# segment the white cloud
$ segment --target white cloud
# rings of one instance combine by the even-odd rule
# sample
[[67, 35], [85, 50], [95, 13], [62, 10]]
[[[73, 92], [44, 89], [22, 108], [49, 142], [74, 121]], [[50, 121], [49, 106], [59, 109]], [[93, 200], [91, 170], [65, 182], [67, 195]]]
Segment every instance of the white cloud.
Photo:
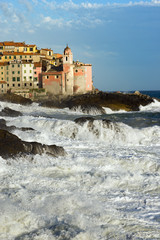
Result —
[[71, 0], [66, 1], [62, 3], [58, 3], [58, 1], [54, 1], [42, 0], [42, 2], [52, 10], [54, 10], [61, 9], [65, 11], [83, 9], [88, 10], [92, 9], [96, 9], [94, 10], [102, 8], [124, 7], [141, 6], [160, 6], [160, 0], [152, 0], [148, 2], [149, 1], [130, 1], [127, 3], [122, 3], [124, 2], [118, 3], [116, 1], [111, 3], [108, 2], [104, 4], [98, 3], [99, 2], [95, 3], [89, 2], [75, 3]]
[[31, 12], [33, 8], [33, 7], [30, 1], [26, 0], [19, 0], [19, 3], [25, 5], [26, 9]]

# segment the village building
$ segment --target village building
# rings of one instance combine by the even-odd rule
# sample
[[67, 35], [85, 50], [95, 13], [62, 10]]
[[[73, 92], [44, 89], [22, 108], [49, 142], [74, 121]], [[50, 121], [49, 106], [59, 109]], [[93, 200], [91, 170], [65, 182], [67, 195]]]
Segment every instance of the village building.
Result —
[[49, 92], [53, 94], [57, 94], [71, 95], [79, 93], [85, 93], [91, 91], [92, 91], [93, 84], [92, 79], [92, 65], [90, 64], [86, 64], [78, 62], [73, 62], [73, 55], [71, 50], [68, 46], [64, 49], [64, 53], [63, 56], [59, 56], [58, 60], [54, 66], [50, 65], [49, 69], [42, 73], [42, 83], [44, 88]]
[[73, 55], [71, 49], [67, 46], [64, 50], [63, 54], [55, 53], [51, 49], [45, 48], [38, 50], [35, 44], [30, 45], [23, 42], [6, 41], [4, 42], [0, 42], [0, 93], [4, 93], [8, 91], [11, 91], [15, 93], [20, 94], [25, 97], [29, 97], [33, 96], [33, 91], [38, 89], [42, 89], [45, 91], [38, 91], [41, 92], [48, 93], [56, 95], [70, 95], [89, 92], [92, 91], [93, 84], [92, 79], [92, 64], [85, 64], [78, 61], [74, 62], [73, 59]]

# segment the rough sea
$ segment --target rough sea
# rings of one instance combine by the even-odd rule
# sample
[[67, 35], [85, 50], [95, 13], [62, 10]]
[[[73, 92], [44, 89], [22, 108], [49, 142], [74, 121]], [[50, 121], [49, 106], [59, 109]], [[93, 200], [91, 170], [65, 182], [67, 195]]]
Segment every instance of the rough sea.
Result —
[[[156, 100], [152, 104], [140, 108], [139, 112], [128, 112], [122, 111], [114, 112], [109, 109], [105, 108], [106, 114], [101, 115], [97, 112], [92, 112], [88, 115], [82, 113], [78, 108], [76, 112], [66, 109], [55, 109], [40, 107], [36, 102], [29, 106], [0, 102], [0, 111], [6, 107], [22, 112], [24, 116], [14, 117], [3, 117], [6, 121], [8, 126], [13, 125], [17, 127], [29, 127], [35, 129], [26, 131], [17, 130], [11, 131], [21, 139], [29, 142], [36, 141], [45, 144], [63, 146], [67, 153], [65, 157], [54, 158], [45, 154], [5, 160], [0, 156], [0, 240], [67, 240], [71, 239], [78, 240], [125, 240], [132, 239], [141, 240], [145, 239], [150, 240], [160, 239], [160, 103]], [[74, 119], [84, 116], [91, 116], [95, 118], [92, 128], [87, 122], [83, 125], [75, 124]], [[147, 94], [160, 98], [160, 91], [155, 91]], [[105, 126], [103, 119], [111, 120], [111, 124]]]

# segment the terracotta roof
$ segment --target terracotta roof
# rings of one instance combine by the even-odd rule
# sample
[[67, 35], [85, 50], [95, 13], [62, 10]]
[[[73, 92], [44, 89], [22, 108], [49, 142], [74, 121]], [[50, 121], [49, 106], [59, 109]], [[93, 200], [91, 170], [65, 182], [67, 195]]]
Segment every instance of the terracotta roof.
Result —
[[25, 47], [25, 42], [21, 43], [23, 42], [17, 42], [16, 44], [15, 42], [15, 47]]
[[56, 53], [57, 57], [56, 55], [56, 58], [62, 58], [63, 57], [62, 54]]
[[31, 53], [17, 52], [3, 52], [2, 56], [3, 54], [4, 56], [7, 55], [42, 55], [38, 53]]
[[40, 62], [35, 62], [34, 65], [34, 67], [42, 67], [42, 63]]
[[0, 84], [7, 84], [7, 82], [5, 81], [0, 81]]
[[8, 62], [0, 62], [0, 66], [4, 66], [8, 65]]
[[47, 49], [42, 48], [44, 49], [40, 49], [42, 50], [49, 51], [54, 51], [50, 49], [45, 48]]
[[35, 47], [36, 45], [35, 44], [33, 45], [25, 44], [26, 47]]
[[12, 41], [4, 41], [3, 44], [5, 46], [14, 46], [16, 44]]

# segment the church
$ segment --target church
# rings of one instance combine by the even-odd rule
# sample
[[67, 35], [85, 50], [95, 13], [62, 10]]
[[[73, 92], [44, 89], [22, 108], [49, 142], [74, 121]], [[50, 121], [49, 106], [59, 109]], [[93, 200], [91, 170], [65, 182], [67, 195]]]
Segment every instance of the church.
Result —
[[84, 93], [91, 91], [92, 91], [93, 84], [92, 79], [92, 65], [90, 64], [85, 64], [81, 62], [78, 61], [74, 62], [73, 59], [73, 55], [71, 49], [67, 46], [64, 50], [64, 54], [55, 59], [55, 63], [53, 64], [49, 64], [46, 67], [45, 71], [42, 72], [42, 88], [45, 88], [47, 92], [57, 95], [61, 94], [62, 95], [70, 95]]

